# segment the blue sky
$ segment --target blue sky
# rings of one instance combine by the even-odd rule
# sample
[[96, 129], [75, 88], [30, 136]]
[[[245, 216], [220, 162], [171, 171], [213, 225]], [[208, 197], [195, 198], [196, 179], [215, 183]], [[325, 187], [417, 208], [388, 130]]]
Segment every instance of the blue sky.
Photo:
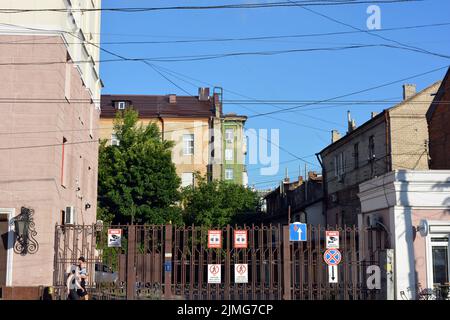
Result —
[[[404, 78], [450, 64], [450, 59], [427, 54], [386, 47], [369, 47], [336, 51], [299, 52], [267, 56], [239, 56], [210, 60], [182, 62], [159, 62], [154, 64], [179, 73], [224, 88], [224, 100], [244, 100], [227, 89], [256, 99], [271, 100], [323, 100]], [[102, 12], [102, 47], [128, 57], [141, 58], [225, 53], [337, 47], [365, 44], [393, 44], [365, 33], [299, 38], [228, 42], [214, 42], [163, 44], [105, 44], [114, 41], [158, 41], [196, 39], [250, 37], [354, 31], [350, 28], [328, 20], [298, 7], [281, 8], [150, 12], [136, 13]], [[274, 176], [261, 176], [257, 165], [249, 165], [249, 184], [262, 189], [273, 187], [288, 168], [291, 179], [295, 179], [304, 168], [304, 162], [294, 160], [293, 154], [299, 156], [312, 155], [329, 144], [331, 129], [346, 133], [347, 109], [359, 125], [368, 120], [372, 111], [380, 111], [391, 105], [357, 104], [321, 105], [272, 115], [287, 122], [265, 117], [257, 117], [247, 121], [246, 128], [279, 129], [281, 148], [289, 150], [291, 154], [280, 150], [280, 163], [280, 171]], [[101, 77], [105, 85], [102, 93], [153, 94], [186, 94], [148, 67], [138, 62], [110, 62], [101, 64]], [[450, 0], [426, 0], [421, 2], [381, 4], [381, 29], [450, 22]], [[434, 52], [450, 55], [450, 25], [435, 27], [379, 32], [382, 36]], [[366, 21], [369, 16], [366, 11], [369, 4], [334, 6], [314, 6], [309, 8], [367, 31]], [[241, 0], [187, 1], [103, 0], [103, 7], [135, 7], [270, 2], [275, 1]], [[383, 88], [349, 97], [342, 100], [402, 100], [402, 82]], [[226, 104], [223, 111], [249, 115], [277, 110], [275, 106], [262, 104], [240, 105]], [[406, 82], [417, 84], [418, 91], [442, 78], [446, 70], [435, 72]], [[197, 88], [166, 73], [172, 80], [193, 95], [197, 95]], [[312, 156], [305, 159], [317, 166], [308, 165], [308, 169], [320, 170], [316, 158]], [[189, 78], [196, 87], [205, 85]], [[102, 59], [113, 58], [103, 52]], [[278, 105], [284, 109], [293, 105]]]

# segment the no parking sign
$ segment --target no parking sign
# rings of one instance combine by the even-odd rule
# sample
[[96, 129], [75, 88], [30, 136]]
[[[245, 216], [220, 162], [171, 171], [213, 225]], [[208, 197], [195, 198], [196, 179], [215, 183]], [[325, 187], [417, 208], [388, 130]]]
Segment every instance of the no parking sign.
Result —
[[337, 249], [329, 249], [325, 251], [324, 256], [324, 260], [328, 265], [335, 266], [337, 265], [341, 262], [342, 256], [339, 250]]

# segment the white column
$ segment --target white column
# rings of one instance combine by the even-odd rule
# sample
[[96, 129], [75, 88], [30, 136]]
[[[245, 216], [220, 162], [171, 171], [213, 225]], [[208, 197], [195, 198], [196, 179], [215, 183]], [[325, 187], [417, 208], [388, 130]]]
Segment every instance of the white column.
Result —
[[394, 261], [395, 269], [395, 296], [397, 300], [402, 300], [401, 292], [403, 291], [408, 298], [415, 299], [416, 292], [416, 276], [414, 250], [411, 214], [411, 208], [396, 206], [390, 209], [391, 218], [393, 217], [395, 226], [393, 234], [395, 241], [394, 245], [395, 251], [395, 257]]

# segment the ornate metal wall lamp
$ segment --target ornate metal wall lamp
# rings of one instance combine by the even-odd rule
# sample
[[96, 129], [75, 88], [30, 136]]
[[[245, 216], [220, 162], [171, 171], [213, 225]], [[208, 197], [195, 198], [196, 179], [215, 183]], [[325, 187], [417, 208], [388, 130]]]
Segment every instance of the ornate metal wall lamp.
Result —
[[38, 234], [35, 230], [35, 224], [33, 220], [34, 210], [26, 207], [21, 207], [21, 213], [13, 219], [15, 230], [16, 239], [14, 247], [14, 252], [20, 254], [20, 255], [33, 254], [37, 252], [39, 248], [39, 244], [34, 237]]

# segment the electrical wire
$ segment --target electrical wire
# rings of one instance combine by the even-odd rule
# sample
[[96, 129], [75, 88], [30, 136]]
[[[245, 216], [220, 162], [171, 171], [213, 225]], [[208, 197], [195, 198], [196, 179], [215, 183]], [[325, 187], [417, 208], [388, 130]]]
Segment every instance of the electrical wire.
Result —
[[[282, 39], [299, 38], [318, 37], [353, 34], [370, 32], [371, 33], [376, 33], [390, 31], [394, 31], [416, 29], [434, 27], [449, 26], [450, 22], [442, 22], [444, 23], [439, 23], [416, 25], [397, 27], [378, 29], [368, 31], [364, 30], [320, 33], [302, 34], [281, 35], [267, 36], [240, 37], [236, 38], [230, 37], [217, 38], [197, 39], [174, 40], [162, 41], [104, 41], [100, 43], [90, 42], [99, 45], [117, 45], [162, 44], [174, 44], [193, 43], [216, 42], [233, 42], [252, 41], [273, 40]], [[37, 42], [33, 39], [24, 39], [26, 40], [6, 41], [0, 42], [0, 45], [13, 44], [17, 44], [17, 45], [33, 43], [33, 44], [42, 45], [61, 44], [56, 42]], [[136, 36], [136, 34], [119, 34], [122, 36]], [[81, 44], [78, 42], [69, 42], [66, 44]], [[142, 37], [147, 36], [142, 33]], [[105, 33], [101, 34], [105, 36]]]
[[95, 8], [43, 8], [39, 9], [23, 8], [7, 8], [0, 9], [0, 13], [14, 14], [38, 12], [73, 13], [102, 12], [112, 12], [133, 13], [146, 12], [192, 10], [206, 10], [229, 9], [253, 9], [266, 8], [287, 7], [298, 6], [302, 7], [309, 6], [339, 6], [343, 5], [372, 4], [377, 3], [381, 4], [394, 3], [402, 3], [421, 2], [424, 0], [385, 0], [359, 1], [355, 0], [351, 1], [347, 0], [311, 0], [307, 1], [290, 1], [263, 3], [230, 4], [213, 5], [205, 6], [178, 6], [156, 7], [131, 7], [115, 8], [111, 7]]

